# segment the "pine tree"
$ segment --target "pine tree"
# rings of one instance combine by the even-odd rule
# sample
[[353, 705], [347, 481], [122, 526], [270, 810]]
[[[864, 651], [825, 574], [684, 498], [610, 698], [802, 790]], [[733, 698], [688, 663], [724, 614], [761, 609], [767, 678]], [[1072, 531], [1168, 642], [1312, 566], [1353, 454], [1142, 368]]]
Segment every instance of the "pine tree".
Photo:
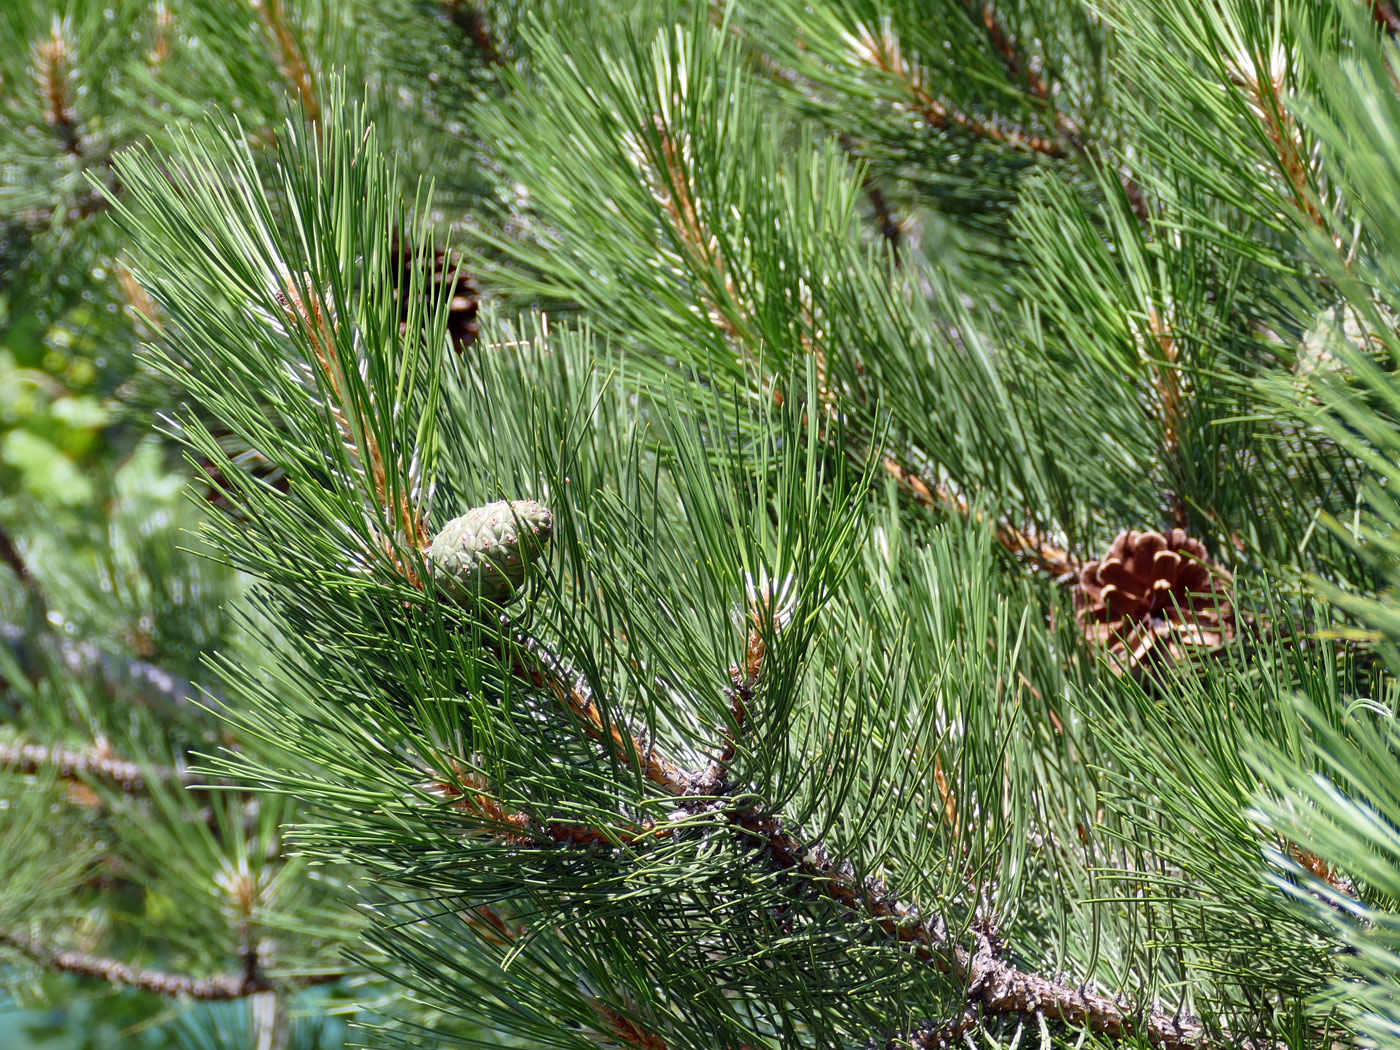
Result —
[[168, 1046], [331, 1046], [347, 1038], [384, 1046], [847, 1047], [1383, 1047], [1400, 1034], [1400, 729], [1396, 729], [1400, 347], [1400, 17], [1384, 0], [867, 0], [502, 4], [166, 0], [146, 6], [24, 0], [5, 12], [0, 340], [0, 549], [1, 678], [0, 945], [18, 1004], [124, 985], [100, 1009]]

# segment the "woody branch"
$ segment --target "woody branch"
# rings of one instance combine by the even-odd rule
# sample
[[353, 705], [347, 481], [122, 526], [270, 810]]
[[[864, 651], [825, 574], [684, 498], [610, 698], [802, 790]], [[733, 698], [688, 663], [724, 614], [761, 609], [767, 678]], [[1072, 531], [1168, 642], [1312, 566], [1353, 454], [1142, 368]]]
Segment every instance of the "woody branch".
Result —
[[92, 777], [128, 792], [141, 792], [153, 783], [176, 784], [190, 790], [211, 790], [215, 785], [187, 770], [170, 767], [144, 767], [136, 762], [117, 758], [100, 749], [77, 750], [54, 747], [0, 743], [0, 768], [27, 775], [51, 772], [61, 779], [76, 779]]
[[[724, 810], [723, 816], [745, 847], [762, 853], [772, 868], [798, 876], [847, 913], [851, 920], [940, 972], [967, 985], [967, 1005], [985, 1013], [1049, 1017], [1111, 1039], [1143, 1038], [1160, 1050], [1200, 1050], [1214, 1044], [1201, 1023], [1154, 1008], [1137, 1010], [1106, 994], [1028, 973], [999, 957], [992, 937], [980, 937], [974, 950], [953, 942], [941, 917], [924, 918], [916, 906], [899, 900], [883, 880], [873, 877], [859, 878], [851, 861], [833, 857], [823, 845], [763, 807], [748, 805]], [[698, 799], [723, 786], [723, 770], [711, 777], [710, 770], [687, 774], [653, 750], [657, 782], [674, 794]]]
[[[277, 985], [254, 966], [246, 966], [242, 973], [200, 977], [134, 966], [120, 960], [77, 951], [52, 948], [35, 938], [0, 931], [0, 948], [16, 952], [50, 972], [65, 973], [129, 987], [166, 997], [211, 1001], [235, 1000], [274, 989]], [[302, 987], [336, 982], [343, 976], [340, 972], [289, 977], [284, 983]]]

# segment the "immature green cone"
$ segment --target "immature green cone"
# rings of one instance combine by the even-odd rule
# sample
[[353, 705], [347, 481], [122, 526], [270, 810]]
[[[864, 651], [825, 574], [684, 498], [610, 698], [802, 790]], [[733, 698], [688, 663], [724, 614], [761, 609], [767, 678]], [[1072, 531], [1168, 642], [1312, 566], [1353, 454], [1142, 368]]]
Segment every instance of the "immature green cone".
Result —
[[541, 562], [552, 537], [553, 519], [551, 511], [541, 503], [531, 500], [494, 502], [471, 510], [446, 524], [435, 536], [427, 552], [436, 585], [459, 602], [475, 603], [479, 597], [504, 605], [524, 581], [527, 567]]

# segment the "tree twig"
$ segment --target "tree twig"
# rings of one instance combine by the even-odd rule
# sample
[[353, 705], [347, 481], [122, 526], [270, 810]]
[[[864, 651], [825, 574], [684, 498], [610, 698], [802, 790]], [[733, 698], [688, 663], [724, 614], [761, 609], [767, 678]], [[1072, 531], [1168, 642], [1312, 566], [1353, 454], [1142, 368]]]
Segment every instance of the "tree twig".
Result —
[[[584, 992], [589, 996], [588, 1003], [601, 1025], [597, 1030], [612, 1040], [635, 1050], [668, 1050], [664, 1039], [628, 1014], [608, 1004], [590, 992]], [[528, 932], [526, 927], [513, 925], [506, 921], [495, 908], [484, 904], [460, 913], [459, 917], [485, 941], [497, 947], [510, 947]]]
[[970, 1005], [957, 1017], [944, 1023], [924, 1022], [915, 1030], [887, 1041], [882, 1050], [945, 1050], [963, 1045], [966, 1035], [977, 1023], [977, 1012]]
[[306, 119], [313, 126], [319, 124], [322, 110], [313, 74], [300, 45], [288, 21], [282, 0], [254, 0], [253, 6], [276, 42], [280, 55], [279, 70], [298, 93]]
[[823, 847], [784, 825], [781, 819], [753, 808], [728, 813], [732, 825], [778, 869], [795, 873], [858, 921], [870, 921], [874, 930], [888, 942], [902, 947], [918, 960], [967, 984], [967, 1006], [992, 1014], [1041, 1015], [1115, 1040], [1142, 1036], [1160, 1050], [1197, 1050], [1214, 1044], [1199, 1021], [1171, 1015], [1158, 1008], [1136, 1010], [1107, 995], [1026, 972], [997, 957], [989, 938], [982, 938], [975, 952], [952, 942], [940, 917], [925, 920], [914, 906], [898, 901], [884, 882], [872, 876], [860, 881], [849, 863], [833, 860]]
[[45, 122], [52, 128], [66, 152], [80, 158], [84, 151], [76, 113], [72, 104], [76, 93], [72, 80], [74, 57], [72, 45], [67, 38], [65, 22], [55, 19], [49, 38], [34, 44], [33, 51]]
[[212, 790], [216, 785], [187, 770], [170, 767], [144, 767], [133, 761], [116, 758], [99, 750], [75, 750], [34, 744], [28, 745], [0, 743], [0, 769], [30, 775], [51, 771], [60, 779], [78, 779], [91, 777], [107, 782], [125, 792], [143, 792], [153, 782], [176, 784], [188, 790]]
[[622, 1012], [599, 1001], [590, 1004], [612, 1039], [634, 1050], [667, 1050], [667, 1044], [662, 1038]]
[[862, 41], [861, 55], [879, 70], [897, 81], [913, 102], [916, 112], [929, 126], [937, 130], [957, 129], [978, 137], [1022, 151], [1056, 158], [1066, 155], [1066, 145], [1053, 138], [1018, 129], [1003, 127], [976, 117], [949, 102], [935, 97], [923, 85], [919, 77], [906, 66], [898, 42], [885, 35], [878, 39], [868, 34]]
[[[1084, 140], [1083, 132], [1077, 123], [1055, 105], [1050, 88], [1033, 63], [1024, 60], [1014, 37], [1002, 26], [993, 3], [983, 3], [981, 11], [981, 19], [993, 48], [997, 50], [1011, 75], [1024, 83], [1029, 93], [1054, 111], [1053, 125], [1069, 152], [1093, 160], [1094, 154]], [[1144, 190], [1128, 171], [1119, 169], [1116, 174], [1130, 206], [1141, 222], [1149, 222], [1152, 216]]]
[[[129, 987], [157, 995], [207, 1001], [229, 1001], [272, 990], [277, 983], [258, 973], [255, 967], [245, 965], [244, 971], [235, 975], [219, 975], [203, 978], [138, 967], [119, 960], [76, 951], [51, 948], [35, 938], [0, 932], [0, 948], [8, 948], [51, 972], [67, 973]], [[336, 982], [344, 977], [343, 973], [325, 973], [286, 978], [282, 983], [305, 987]]]
[[1023, 62], [1014, 38], [1003, 28], [993, 3], [982, 3], [981, 20], [993, 49], [997, 51], [1008, 71], [1015, 79], [1024, 83], [1033, 96], [1045, 102], [1051, 101], [1049, 87], [1033, 64]]
[[[1031, 530], [1021, 530], [1007, 523], [995, 523], [996, 536], [1001, 545], [1012, 554], [1027, 557], [1042, 570], [1058, 578], [1067, 578], [1077, 574], [1080, 567], [1079, 559], [1068, 551]], [[971, 520], [985, 522], [985, 515], [973, 511], [966, 498], [940, 486], [931, 485], [916, 473], [891, 457], [886, 457], [883, 464], [885, 469], [916, 502], [931, 509], [955, 512]]]
[[902, 243], [903, 225], [894, 216], [882, 188], [867, 175], [865, 182], [866, 195], [871, 203], [876, 221], [881, 234], [889, 246], [896, 260], [898, 260]]
[[[858, 921], [867, 922], [885, 940], [904, 949], [921, 962], [967, 984], [967, 1006], [992, 1014], [1041, 1015], [1117, 1040], [1144, 1035], [1158, 1050], [1198, 1050], [1213, 1045], [1201, 1023], [1157, 1009], [1136, 1010], [1107, 995], [1023, 971], [997, 957], [990, 938], [981, 937], [976, 951], [954, 944], [941, 917], [923, 920], [916, 907], [898, 900], [882, 880], [872, 877], [859, 880], [851, 863], [833, 859], [822, 845], [759, 808], [747, 807], [725, 811], [727, 821], [751, 848], [760, 851], [776, 869], [795, 873]], [[650, 747], [655, 780], [677, 795], [706, 796], [711, 788], [704, 773], [685, 773]]]
[[537, 820], [522, 812], [512, 812], [490, 793], [488, 784], [478, 773], [457, 768], [448, 776], [439, 775], [425, 788], [429, 793], [449, 800], [452, 808], [466, 814], [483, 831], [501, 841], [527, 847], [549, 842], [557, 845], [584, 848], [596, 846], [634, 845], [649, 837], [669, 838], [669, 828], [655, 829], [650, 820], [635, 828], [606, 830], [589, 824]]
[[629, 728], [605, 718], [591, 690], [581, 678], [572, 681], [559, 658], [536, 644], [529, 649], [540, 661], [533, 666], [518, 658], [514, 662], [514, 670], [518, 677], [535, 687], [544, 689], [554, 696], [562, 708], [570, 713], [590, 738], [608, 744], [613, 757], [622, 764], [635, 759], [647, 780], [674, 795], [686, 795], [693, 786], [693, 776], [663, 755]]

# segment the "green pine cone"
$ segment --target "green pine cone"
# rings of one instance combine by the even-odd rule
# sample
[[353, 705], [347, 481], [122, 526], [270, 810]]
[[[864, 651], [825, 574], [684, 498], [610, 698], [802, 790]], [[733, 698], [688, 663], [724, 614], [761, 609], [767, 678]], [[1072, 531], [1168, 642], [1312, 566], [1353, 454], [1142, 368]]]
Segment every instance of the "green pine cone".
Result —
[[549, 509], [536, 500], [494, 502], [471, 510], [446, 524], [433, 539], [427, 553], [437, 587], [461, 603], [473, 605], [482, 597], [496, 604], [506, 604], [524, 581], [528, 567], [542, 561], [552, 536], [553, 516]]

